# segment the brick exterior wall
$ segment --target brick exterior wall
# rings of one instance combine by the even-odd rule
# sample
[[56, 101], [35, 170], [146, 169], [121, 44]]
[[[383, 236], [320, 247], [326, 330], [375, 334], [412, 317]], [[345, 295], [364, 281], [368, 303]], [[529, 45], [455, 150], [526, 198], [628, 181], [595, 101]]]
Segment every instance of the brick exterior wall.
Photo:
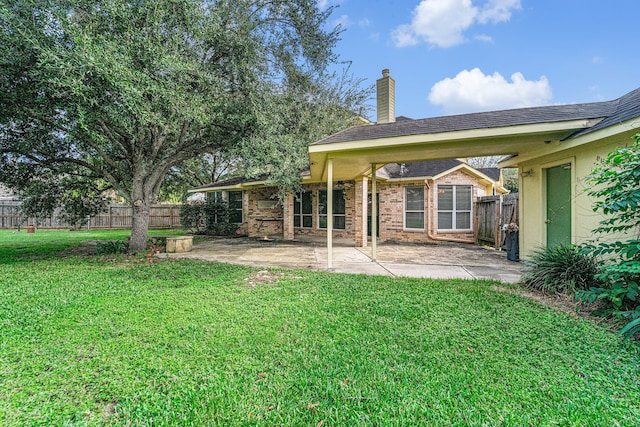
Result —
[[[345, 230], [334, 229], [333, 236], [339, 238], [355, 238], [355, 227], [356, 221], [353, 214], [355, 211], [355, 184], [351, 181], [344, 184], [345, 200]], [[312, 192], [312, 228], [294, 228], [294, 235], [307, 236], [317, 236], [321, 237], [326, 236], [326, 229], [317, 227], [319, 223], [318, 194], [318, 190], [326, 190], [326, 184], [317, 183], [319, 184], [310, 184], [302, 186], [304, 190]], [[291, 212], [293, 213], [293, 208]]]
[[[429, 237], [426, 226], [430, 229], [433, 236], [439, 238], [457, 238], [473, 239], [475, 211], [472, 211], [472, 231], [451, 231], [441, 232], [437, 231], [437, 185], [471, 185], [473, 189], [473, 200], [486, 195], [486, 188], [473, 177], [461, 171], [457, 171], [437, 180], [425, 183], [425, 179], [398, 183], [377, 182], [379, 198], [379, 241], [394, 241], [428, 243], [434, 241]], [[288, 197], [285, 202], [289, 214], [286, 219], [282, 205], [278, 203], [274, 209], [259, 209], [258, 201], [275, 201], [276, 190], [272, 188], [259, 188], [245, 191], [243, 216], [249, 236], [268, 236], [291, 239], [297, 236], [326, 236], [326, 229], [318, 228], [319, 219], [318, 212], [318, 191], [327, 189], [325, 183], [303, 185], [303, 190], [312, 192], [312, 228], [293, 228], [294, 196]], [[364, 194], [364, 184], [371, 192], [371, 181], [344, 182], [346, 214], [344, 230], [334, 229], [334, 237], [354, 239], [357, 246], [366, 246], [365, 236], [366, 224], [361, 214], [364, 205], [367, 201]], [[420, 186], [424, 188], [425, 206], [425, 230], [404, 229], [404, 209], [405, 187]], [[260, 221], [265, 218], [273, 220]]]
[[[248, 190], [244, 192], [243, 203], [243, 216], [246, 226], [248, 236], [258, 236], [283, 237], [283, 209], [276, 196], [277, 190], [274, 188], [257, 188], [252, 190]], [[259, 202], [268, 203], [276, 203], [273, 208], [262, 209], [258, 206]]]

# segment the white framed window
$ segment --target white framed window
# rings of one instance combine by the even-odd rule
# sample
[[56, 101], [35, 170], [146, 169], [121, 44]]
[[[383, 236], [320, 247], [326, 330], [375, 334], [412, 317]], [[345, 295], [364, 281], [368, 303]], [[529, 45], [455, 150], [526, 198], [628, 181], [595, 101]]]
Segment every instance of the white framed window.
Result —
[[454, 185], [440, 185], [437, 187], [438, 197], [438, 219], [437, 217], [438, 230], [471, 230], [472, 202], [473, 188], [469, 185], [456, 186]]
[[[207, 199], [206, 199], [209, 209], [210, 220], [214, 223], [224, 222], [226, 218], [224, 214], [226, 210], [226, 204], [224, 201], [223, 194], [220, 190], [215, 192], [207, 193]], [[210, 208], [213, 207], [213, 209]]]
[[[333, 189], [333, 229], [345, 229], [346, 223], [346, 202], [344, 189]], [[318, 190], [318, 228], [323, 229], [327, 228], [327, 190]]]
[[425, 221], [424, 198], [424, 190], [423, 186], [410, 186], [404, 188], [404, 229], [415, 229], [424, 230]]
[[302, 191], [297, 193], [296, 194], [294, 200], [294, 227], [299, 228], [312, 228], [312, 191]]

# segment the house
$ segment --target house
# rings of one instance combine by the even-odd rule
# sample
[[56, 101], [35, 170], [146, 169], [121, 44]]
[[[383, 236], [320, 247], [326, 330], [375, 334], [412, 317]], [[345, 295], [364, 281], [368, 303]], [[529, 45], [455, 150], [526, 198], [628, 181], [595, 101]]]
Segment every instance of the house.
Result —
[[[589, 174], [597, 160], [616, 148], [631, 144], [633, 135], [640, 132], [640, 87], [615, 100], [600, 102], [512, 109], [411, 120], [395, 120], [395, 83], [386, 68], [377, 82], [377, 120], [375, 124], [351, 127], [321, 140], [309, 146], [310, 171], [302, 182], [325, 188], [326, 207], [322, 206], [323, 212], [333, 211], [334, 215], [326, 217], [328, 268], [332, 267], [332, 238], [341, 234], [342, 218], [334, 212], [342, 210], [340, 198], [334, 207], [333, 191], [327, 193], [326, 189], [337, 189], [346, 182], [353, 185], [353, 200], [346, 200], [357, 214], [347, 226], [354, 229], [356, 244], [366, 245], [367, 223], [369, 212], [376, 217], [378, 184], [383, 185], [385, 171], [380, 170], [386, 165], [493, 155], [503, 155], [507, 157], [499, 166], [519, 168], [520, 255], [525, 257], [538, 247], [566, 243], [581, 243], [588, 239], [601, 218], [592, 211], [593, 202], [588, 195], [584, 179]], [[284, 214], [283, 219], [284, 237], [292, 238], [294, 225]], [[373, 231], [371, 239], [371, 256], [375, 260], [377, 233]], [[283, 211], [294, 210], [292, 195]], [[372, 200], [370, 210], [366, 201], [366, 194], [371, 194]], [[425, 191], [425, 207], [430, 202]], [[377, 224], [372, 222], [371, 228], [375, 229]], [[381, 210], [387, 207], [380, 203]]]
[[[437, 240], [475, 242], [473, 202], [480, 196], [506, 193], [502, 185], [500, 168], [475, 169], [459, 158], [405, 163], [394, 163], [386, 165], [378, 171], [377, 201], [379, 206], [376, 224], [378, 241], [431, 242]], [[290, 239], [303, 236], [325, 236], [327, 225], [327, 192], [325, 183], [311, 183], [305, 179], [309, 174], [303, 176], [302, 190], [290, 198], [286, 210], [276, 199], [277, 190], [268, 184], [266, 174], [252, 180], [236, 178], [197, 188], [191, 191], [210, 192], [227, 201], [232, 212], [233, 221], [239, 223], [249, 236], [264, 236], [283, 235]], [[371, 214], [365, 223], [357, 221], [363, 214], [358, 210], [366, 196], [368, 203], [368, 212], [371, 212], [371, 196], [362, 192], [357, 193], [354, 180], [338, 181], [333, 187], [334, 208], [332, 217], [335, 237], [353, 240], [357, 245], [366, 246], [368, 236], [371, 232]], [[286, 231], [289, 224], [293, 226], [288, 235]]]
[[0, 183], [0, 201], [11, 201], [15, 200], [15, 196], [12, 190], [9, 188]]

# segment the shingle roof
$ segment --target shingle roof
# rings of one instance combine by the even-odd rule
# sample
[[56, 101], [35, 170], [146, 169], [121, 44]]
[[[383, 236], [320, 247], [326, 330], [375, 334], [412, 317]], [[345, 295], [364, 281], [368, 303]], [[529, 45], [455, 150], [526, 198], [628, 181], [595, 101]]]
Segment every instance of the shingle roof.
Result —
[[500, 177], [501, 169], [492, 167], [493, 168], [477, 168], [475, 169], [479, 171], [490, 178], [494, 181], [499, 181]]
[[617, 99], [618, 100], [611, 101], [614, 105], [614, 111], [606, 118], [595, 125], [572, 136], [575, 137], [593, 132], [640, 116], [640, 88], [638, 88]]
[[[454, 159], [449, 159], [445, 160], [433, 160], [416, 162], [398, 163], [394, 163], [388, 164], [383, 167], [383, 174], [392, 179], [403, 178], [433, 177], [463, 164], [462, 160]], [[485, 175], [495, 182], [499, 181], [500, 177], [500, 168], [472, 168]]]
[[599, 123], [581, 133], [584, 133], [603, 128], [627, 119], [640, 116], [640, 89], [637, 89], [614, 101], [524, 108], [446, 116], [411, 120], [399, 120], [393, 123], [386, 123], [351, 127], [314, 143], [314, 145], [415, 135], [512, 126], [592, 119], [604, 119]]
[[389, 178], [403, 178], [426, 177], [432, 177], [451, 169], [463, 163], [462, 161], [455, 159], [451, 159], [447, 160], [436, 160], [402, 163], [393, 163], [385, 165], [383, 168]]

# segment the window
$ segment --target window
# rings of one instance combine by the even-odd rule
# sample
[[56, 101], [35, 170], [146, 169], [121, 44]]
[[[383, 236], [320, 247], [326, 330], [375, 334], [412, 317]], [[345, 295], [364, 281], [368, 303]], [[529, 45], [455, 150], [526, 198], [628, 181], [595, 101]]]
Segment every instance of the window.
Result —
[[208, 200], [209, 200], [214, 203], [219, 203], [223, 202], [222, 192], [220, 191], [217, 191], [213, 192], [207, 193]]
[[296, 193], [294, 200], [294, 227], [303, 228], [312, 228], [312, 195], [311, 191], [303, 191]]
[[229, 191], [228, 194], [229, 220], [230, 223], [242, 223], [243, 214], [242, 209], [242, 191]]
[[[345, 214], [346, 210], [345, 199], [345, 194], [343, 189], [333, 189], [333, 229], [345, 229]], [[318, 190], [318, 200], [319, 222], [318, 227], [325, 229], [327, 228], [327, 190]]]
[[222, 193], [223, 192], [218, 191], [214, 192], [207, 193], [206, 200], [208, 207], [210, 220], [214, 223], [225, 222], [226, 216], [225, 217], [226, 209], [226, 204], [223, 200]]
[[472, 197], [472, 186], [458, 186], [442, 185], [438, 187], [438, 230], [471, 230]]
[[422, 186], [415, 186], [411, 187], [405, 187], [405, 223], [404, 225], [406, 229], [424, 229], [424, 190]]

